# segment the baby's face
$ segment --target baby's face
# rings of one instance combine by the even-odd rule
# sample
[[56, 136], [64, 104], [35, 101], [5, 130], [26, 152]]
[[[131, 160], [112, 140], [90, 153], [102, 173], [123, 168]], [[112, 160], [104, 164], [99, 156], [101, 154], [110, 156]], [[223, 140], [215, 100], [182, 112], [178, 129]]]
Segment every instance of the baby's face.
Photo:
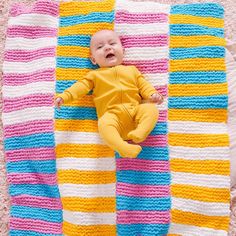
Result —
[[91, 60], [93, 64], [97, 64], [101, 67], [111, 67], [122, 64], [124, 54], [124, 50], [121, 43], [119, 38], [116, 34], [115, 32], [108, 30], [102, 30], [93, 35], [91, 41], [90, 46]]

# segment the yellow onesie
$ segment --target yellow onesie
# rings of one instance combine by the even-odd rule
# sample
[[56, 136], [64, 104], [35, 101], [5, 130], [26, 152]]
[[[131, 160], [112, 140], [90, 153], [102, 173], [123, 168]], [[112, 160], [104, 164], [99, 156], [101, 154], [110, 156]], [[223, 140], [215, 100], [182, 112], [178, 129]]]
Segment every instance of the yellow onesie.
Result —
[[101, 136], [108, 146], [119, 153], [123, 157], [136, 157], [142, 149], [139, 145], [131, 144], [125, 141], [130, 139], [137, 143], [144, 141], [156, 124], [158, 117], [158, 111], [155, 104], [151, 103], [140, 104], [142, 99], [150, 99], [152, 94], [156, 93], [155, 88], [148, 82], [144, 78], [135, 66], [130, 66], [118, 65], [118, 66], [106, 68], [101, 68], [91, 71], [81, 80], [77, 82], [58, 96], [62, 98], [65, 104], [72, 101], [72, 100], [77, 99], [86, 94], [93, 89], [94, 101], [96, 108], [98, 119], [98, 129]]

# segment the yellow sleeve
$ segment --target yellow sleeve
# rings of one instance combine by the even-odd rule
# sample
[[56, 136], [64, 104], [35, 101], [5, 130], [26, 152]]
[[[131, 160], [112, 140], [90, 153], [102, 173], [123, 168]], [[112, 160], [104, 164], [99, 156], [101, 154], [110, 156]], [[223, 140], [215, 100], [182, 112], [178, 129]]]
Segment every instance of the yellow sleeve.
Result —
[[143, 99], [150, 99], [151, 95], [154, 95], [152, 94], [157, 93], [156, 89], [152, 86], [152, 84], [148, 82], [136, 67], [134, 67], [135, 73], [137, 84], [139, 91], [139, 92]]
[[59, 97], [63, 99], [64, 103], [68, 103], [81, 97], [85, 95], [91, 90], [93, 89], [94, 85], [93, 81], [90, 75], [88, 75], [92, 73], [89, 73], [84, 79], [80, 80], [73, 84], [70, 88], [66, 89], [63, 93], [58, 95], [57, 97]]

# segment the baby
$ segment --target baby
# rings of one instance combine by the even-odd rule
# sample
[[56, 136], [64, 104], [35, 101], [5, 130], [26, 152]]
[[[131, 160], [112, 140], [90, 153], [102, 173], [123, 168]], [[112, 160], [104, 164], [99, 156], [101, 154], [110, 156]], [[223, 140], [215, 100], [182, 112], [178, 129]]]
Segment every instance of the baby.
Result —
[[[122, 65], [124, 54], [124, 50], [118, 36], [114, 31], [108, 30], [101, 30], [94, 34], [91, 39], [90, 48], [91, 60], [93, 64], [97, 65], [101, 68], [89, 72], [85, 77], [77, 82], [61, 94], [59, 94], [55, 100], [55, 105], [58, 109], [63, 103], [67, 103], [86, 94], [93, 89], [94, 98], [98, 119], [98, 128], [100, 135], [108, 146], [119, 153], [123, 157], [136, 158], [142, 149], [140, 145], [136, 144], [131, 144], [124, 140], [131, 140], [135, 143], [139, 143], [145, 140], [156, 124], [158, 117], [158, 111], [154, 103], [162, 104], [163, 98], [150, 83], [147, 82], [135, 66], [126, 66]], [[141, 99], [149, 100], [150, 103], [141, 104]]]

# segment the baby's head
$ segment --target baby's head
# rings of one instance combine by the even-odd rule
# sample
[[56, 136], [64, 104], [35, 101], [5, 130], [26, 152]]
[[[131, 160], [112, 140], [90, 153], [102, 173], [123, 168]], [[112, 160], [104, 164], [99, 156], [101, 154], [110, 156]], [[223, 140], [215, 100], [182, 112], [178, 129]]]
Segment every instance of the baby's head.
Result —
[[122, 46], [121, 42], [118, 36], [114, 31], [110, 30], [102, 30], [97, 32], [92, 36], [90, 46], [91, 60], [93, 64], [97, 64], [101, 67], [112, 67], [121, 64], [123, 60], [124, 54], [124, 50]]

